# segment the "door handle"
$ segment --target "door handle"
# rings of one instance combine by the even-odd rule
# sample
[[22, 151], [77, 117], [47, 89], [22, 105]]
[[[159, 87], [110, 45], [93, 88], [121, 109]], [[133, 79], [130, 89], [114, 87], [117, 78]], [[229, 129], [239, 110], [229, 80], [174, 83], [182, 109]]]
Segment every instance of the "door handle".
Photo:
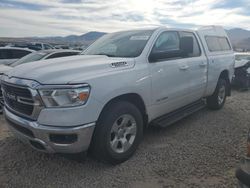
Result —
[[187, 65], [183, 65], [178, 68], [181, 70], [186, 70], [190, 67]]
[[203, 67], [207, 66], [207, 63], [203, 62], [199, 64], [201, 66], [199, 67]]

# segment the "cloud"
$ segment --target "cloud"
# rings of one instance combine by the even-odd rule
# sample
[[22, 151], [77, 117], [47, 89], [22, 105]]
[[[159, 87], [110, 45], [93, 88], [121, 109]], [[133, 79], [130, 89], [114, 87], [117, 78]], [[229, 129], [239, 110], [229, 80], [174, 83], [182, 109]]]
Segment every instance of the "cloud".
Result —
[[249, 0], [240, 0], [236, 1], [232, 0], [155, 0], [67, 0], [13, 0], [1, 0], [0, 5], [0, 21], [1, 27], [0, 32], [0, 36], [8, 37], [13, 36], [17, 37], [24, 36], [54, 36], [74, 34], [81, 34], [92, 30], [99, 31], [110, 32], [127, 29], [151, 26], [183, 27], [188, 28], [195, 28], [204, 25], [222, 25], [227, 28], [240, 27], [250, 30], [250, 16], [249, 12], [250, 4]]
[[82, 3], [82, 0], [61, 0], [62, 3]]
[[12, 1], [8, 0], [1, 0], [0, 5], [1, 8], [5, 8], [20, 9], [34, 10], [41, 11], [46, 9], [50, 7], [49, 5], [40, 5], [32, 3], [22, 2], [17, 1], [13, 0]]

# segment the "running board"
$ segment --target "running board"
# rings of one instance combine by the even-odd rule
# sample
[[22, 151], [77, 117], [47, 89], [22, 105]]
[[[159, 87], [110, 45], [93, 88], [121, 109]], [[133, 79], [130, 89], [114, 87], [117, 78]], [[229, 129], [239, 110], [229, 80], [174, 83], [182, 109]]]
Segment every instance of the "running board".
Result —
[[195, 102], [181, 108], [167, 114], [160, 117], [156, 119], [151, 122], [153, 126], [164, 127], [166, 127], [189, 115], [204, 108], [206, 105], [205, 106], [205, 101], [201, 99], [201, 100]]

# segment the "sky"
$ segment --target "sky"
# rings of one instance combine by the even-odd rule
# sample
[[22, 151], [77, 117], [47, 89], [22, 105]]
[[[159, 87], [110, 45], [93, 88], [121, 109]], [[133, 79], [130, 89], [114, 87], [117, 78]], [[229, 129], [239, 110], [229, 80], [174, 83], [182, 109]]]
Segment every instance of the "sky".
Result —
[[222, 25], [227, 28], [241, 28], [250, 30], [250, 0], [0, 0], [0, 37], [18, 37], [41, 36], [63, 36], [75, 34], [78, 35], [91, 31], [111, 32], [136, 28], [161, 26], [181, 28], [197, 28], [204, 25]]

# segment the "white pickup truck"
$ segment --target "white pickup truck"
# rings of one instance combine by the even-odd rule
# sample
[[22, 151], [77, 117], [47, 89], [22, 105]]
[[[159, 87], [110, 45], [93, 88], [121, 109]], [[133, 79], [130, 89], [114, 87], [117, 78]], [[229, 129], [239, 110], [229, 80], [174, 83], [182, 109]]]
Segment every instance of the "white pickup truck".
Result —
[[223, 107], [226, 97], [230, 95], [230, 84], [234, 70], [234, 63], [235, 59], [231, 44], [223, 28], [218, 26], [208, 26], [195, 31], [183, 29], [174, 29], [162, 28], [136, 30], [119, 32], [105, 35], [94, 43], [79, 56], [67, 57], [26, 64], [18, 66], [3, 76], [1, 84], [5, 103], [4, 112], [6, 119], [9, 123], [9, 127], [16, 136], [39, 151], [63, 153], [79, 153], [89, 149], [96, 158], [113, 163], [120, 163], [130, 158], [137, 148], [142, 138], [144, 129], [149, 125], [164, 127], [198, 110], [206, 105], [212, 109], [219, 109]]

